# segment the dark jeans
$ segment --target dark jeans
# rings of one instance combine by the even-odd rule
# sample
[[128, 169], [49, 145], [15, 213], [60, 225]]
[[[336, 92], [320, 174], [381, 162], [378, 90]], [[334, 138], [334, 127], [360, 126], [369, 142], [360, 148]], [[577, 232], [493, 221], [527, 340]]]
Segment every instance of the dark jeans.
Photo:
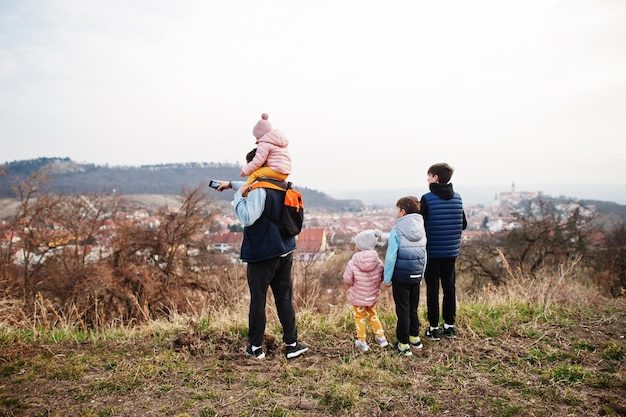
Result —
[[431, 327], [438, 327], [439, 323], [439, 289], [440, 283], [443, 291], [442, 312], [444, 322], [452, 326], [455, 322], [456, 310], [455, 277], [455, 266], [456, 258], [438, 259], [429, 258], [427, 262], [425, 273], [425, 279], [427, 287], [427, 303], [428, 319]]
[[392, 286], [392, 290], [395, 306], [397, 319], [396, 336], [399, 342], [405, 344], [409, 344], [409, 336], [419, 336], [419, 322], [417, 313], [419, 298], [419, 283], [415, 284], [406, 284], [393, 282]]
[[263, 341], [266, 323], [266, 303], [268, 288], [271, 287], [279, 319], [283, 329], [283, 341], [288, 344], [297, 342], [297, 334], [295, 314], [292, 298], [292, 280], [291, 276], [293, 260], [293, 252], [288, 255], [259, 262], [247, 263], [247, 277], [250, 294], [249, 325], [249, 334], [248, 338], [250, 345], [261, 346]]

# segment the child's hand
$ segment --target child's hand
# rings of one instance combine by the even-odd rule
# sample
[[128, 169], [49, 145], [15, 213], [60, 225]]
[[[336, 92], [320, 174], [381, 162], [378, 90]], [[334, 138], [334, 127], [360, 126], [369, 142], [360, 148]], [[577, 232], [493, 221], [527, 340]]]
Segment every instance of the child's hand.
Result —
[[251, 186], [251, 183], [250, 185], [246, 185], [245, 182], [240, 188], [238, 191], [240, 193], [245, 196], [249, 190]]
[[393, 284], [389, 283], [382, 282], [381, 285], [381, 287], [387, 288], [391, 288], [393, 286], [391, 285]]
[[243, 177], [245, 177], [246, 176], [243, 171], [241, 173], [240, 171], [240, 176]]

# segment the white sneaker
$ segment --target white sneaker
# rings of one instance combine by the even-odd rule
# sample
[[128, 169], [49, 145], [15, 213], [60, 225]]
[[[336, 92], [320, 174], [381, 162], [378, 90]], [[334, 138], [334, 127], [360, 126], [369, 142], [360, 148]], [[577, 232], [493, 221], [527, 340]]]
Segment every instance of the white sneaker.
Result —
[[384, 347], [388, 346], [388, 342], [385, 336], [376, 336], [375, 338], [380, 347]]
[[361, 340], [357, 339], [356, 341], [355, 339], [355, 347], [363, 352], [367, 352], [369, 349], [369, 347], [366, 341]]

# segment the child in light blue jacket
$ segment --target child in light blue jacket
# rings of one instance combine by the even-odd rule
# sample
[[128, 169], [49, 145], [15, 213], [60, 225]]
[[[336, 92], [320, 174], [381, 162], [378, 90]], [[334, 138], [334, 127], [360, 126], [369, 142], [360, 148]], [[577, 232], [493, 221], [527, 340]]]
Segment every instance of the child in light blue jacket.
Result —
[[411, 347], [415, 349], [421, 349], [423, 345], [419, 337], [419, 324], [417, 311], [418, 307], [420, 283], [422, 279], [426, 263], [426, 235], [423, 219], [419, 213], [420, 207], [419, 199], [413, 196], [401, 197], [397, 202], [396, 222], [390, 233], [385, 259], [384, 274], [384, 283], [391, 286], [396, 309], [397, 321], [396, 334], [398, 341], [396, 348], [402, 354], [408, 356], [412, 355]]

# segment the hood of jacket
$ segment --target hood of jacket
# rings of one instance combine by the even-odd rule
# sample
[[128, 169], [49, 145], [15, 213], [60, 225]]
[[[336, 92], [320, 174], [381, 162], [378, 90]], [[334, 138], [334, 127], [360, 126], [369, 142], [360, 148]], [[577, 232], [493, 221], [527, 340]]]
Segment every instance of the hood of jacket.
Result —
[[405, 237], [408, 241], [413, 242], [417, 242], [425, 237], [425, 231], [423, 223], [423, 219], [421, 215], [417, 213], [411, 213], [397, 219], [395, 225], [398, 233]]
[[353, 255], [353, 259], [356, 267], [360, 270], [364, 272], [370, 272], [374, 270], [377, 266], [379, 264], [380, 260], [376, 251], [372, 249], [373, 250], [365, 250], [357, 252]]
[[437, 183], [431, 183], [429, 187], [431, 192], [432, 192], [439, 197], [445, 200], [450, 200], [454, 196], [454, 192], [452, 183], [443, 184]]
[[275, 129], [257, 139], [256, 143], [259, 144], [263, 143], [267, 143], [273, 145], [283, 148], [288, 147], [289, 141], [286, 136], [282, 131]]

